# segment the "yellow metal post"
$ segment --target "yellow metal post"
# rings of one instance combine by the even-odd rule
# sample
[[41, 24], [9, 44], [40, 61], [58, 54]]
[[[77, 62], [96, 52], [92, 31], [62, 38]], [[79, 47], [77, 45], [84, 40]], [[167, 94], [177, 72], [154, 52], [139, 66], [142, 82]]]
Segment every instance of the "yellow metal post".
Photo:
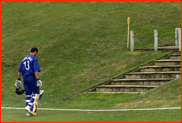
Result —
[[127, 49], [129, 46], [129, 29], [130, 17], [128, 17], [127, 20], [128, 30], [127, 43]]

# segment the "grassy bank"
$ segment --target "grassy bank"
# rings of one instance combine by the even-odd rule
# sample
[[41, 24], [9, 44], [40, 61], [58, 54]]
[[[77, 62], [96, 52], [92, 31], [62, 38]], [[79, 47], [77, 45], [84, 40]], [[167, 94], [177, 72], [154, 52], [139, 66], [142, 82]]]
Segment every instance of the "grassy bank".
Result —
[[[153, 30], [157, 29], [161, 37], [165, 39], [173, 34], [176, 27], [181, 27], [181, 7], [179, 1], [140, 1], [136, 2], [132, 1], [101, 1], [103, 2], [95, 1], [88, 2], [78, 1], [41, 1], [37, 2], [33, 1], [2, 1], [1, 4], [1, 69], [1, 106], [14, 107], [25, 107], [25, 95], [16, 95], [14, 91], [15, 90], [14, 83], [17, 78], [17, 71], [23, 57], [29, 54], [31, 47], [36, 46], [39, 50], [38, 58], [41, 69], [40, 75], [43, 85], [41, 89], [45, 90], [43, 97], [40, 101], [39, 107], [56, 108], [78, 108], [87, 109], [136, 108], [159, 107], [167, 107], [180, 106], [180, 80], [177, 80], [158, 89], [148, 92], [144, 95], [138, 94], [86, 94], [75, 97], [71, 97], [72, 95], [127, 72], [156, 59], [166, 56], [170, 52], [156, 52], [152, 51], [144, 52], [131, 52], [126, 48], [127, 34], [127, 27], [126, 20], [129, 15], [131, 17], [130, 30], [133, 30], [136, 36], [144, 40], [150, 39], [153, 35]], [[87, 113], [40, 111], [38, 116], [31, 118], [32, 122], [43, 119], [42, 121], [101, 121], [146, 121], [148, 118], [151, 122], [155, 121], [179, 121], [179, 110], [166, 110], [164, 111], [129, 112], [95, 113]], [[2, 110], [1, 115], [3, 121], [20, 121], [25, 115], [25, 111], [10, 110]], [[153, 44], [141, 45], [135, 42], [135, 48], [153, 47]], [[23, 118], [25, 122], [31, 119]], [[150, 119], [148, 113], [153, 117]]]
[[36, 46], [39, 48], [39, 53], [37, 57], [42, 71], [39, 76], [43, 82], [43, 88], [45, 91], [44, 98], [53, 103], [70, 99], [70, 96], [76, 93], [108, 80], [119, 75], [155, 59], [165, 56], [168, 53], [164, 52], [129, 52], [126, 46], [126, 42], [127, 28], [126, 19], [129, 15], [131, 18], [131, 29], [135, 29], [136, 32], [146, 32], [138, 34], [142, 37], [147, 39], [154, 28], [159, 30], [161, 36], [169, 35], [174, 32], [174, 28], [180, 26], [180, 2], [162, 2], [158, 1], [154, 2], [131, 2], [133, 1], [125, 2], [60, 2], [53, 2], [49, 1], [45, 2], [34, 2], [2, 1], [2, 22], [1, 61], [2, 68], [1, 69], [1, 81], [2, 105], [6, 105], [10, 102], [22, 100], [22, 97], [15, 97], [14, 92], [14, 82], [17, 77], [17, 70], [21, 60], [24, 56], [28, 55], [31, 47]]

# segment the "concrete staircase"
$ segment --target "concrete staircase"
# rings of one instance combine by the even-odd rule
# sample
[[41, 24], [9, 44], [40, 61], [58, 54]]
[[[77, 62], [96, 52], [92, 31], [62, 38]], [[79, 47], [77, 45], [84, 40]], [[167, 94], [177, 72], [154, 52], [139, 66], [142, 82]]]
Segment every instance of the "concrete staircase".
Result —
[[144, 66], [142, 66], [137, 69], [133, 71], [116, 78], [102, 84], [93, 88], [88, 90], [87, 92], [92, 93], [102, 92], [107, 93], [140, 93], [145, 92], [158, 87], [169, 82], [173, 80], [181, 77], [181, 52], [176, 52], [174, 53], [161, 59], [153, 61], [154, 62], [149, 63]]

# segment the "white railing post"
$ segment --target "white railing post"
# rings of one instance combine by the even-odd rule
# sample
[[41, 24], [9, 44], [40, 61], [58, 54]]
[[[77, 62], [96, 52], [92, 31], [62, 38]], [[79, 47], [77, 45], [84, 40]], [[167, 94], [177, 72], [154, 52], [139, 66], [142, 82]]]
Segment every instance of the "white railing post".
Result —
[[175, 46], [179, 46], [178, 40], [177, 36], [178, 38], [178, 28], [175, 28]]
[[181, 28], [178, 28], [178, 41], [179, 47], [179, 51], [181, 51]]
[[155, 28], [154, 31], [154, 51], [158, 51], [158, 32]]
[[132, 31], [130, 31], [130, 51], [134, 51], [134, 32]]

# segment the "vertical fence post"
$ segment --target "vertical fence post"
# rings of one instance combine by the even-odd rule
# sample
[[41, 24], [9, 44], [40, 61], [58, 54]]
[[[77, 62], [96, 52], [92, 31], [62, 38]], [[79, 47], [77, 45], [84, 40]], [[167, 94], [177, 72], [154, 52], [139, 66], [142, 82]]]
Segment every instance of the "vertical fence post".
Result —
[[178, 41], [179, 47], [179, 51], [181, 51], [181, 28], [178, 28]]
[[177, 39], [178, 35], [178, 28], [175, 28], [175, 46], [179, 46], [178, 37]]
[[130, 51], [134, 51], [134, 32], [132, 31], [130, 31]]
[[155, 28], [154, 31], [154, 51], [158, 51], [158, 32]]

